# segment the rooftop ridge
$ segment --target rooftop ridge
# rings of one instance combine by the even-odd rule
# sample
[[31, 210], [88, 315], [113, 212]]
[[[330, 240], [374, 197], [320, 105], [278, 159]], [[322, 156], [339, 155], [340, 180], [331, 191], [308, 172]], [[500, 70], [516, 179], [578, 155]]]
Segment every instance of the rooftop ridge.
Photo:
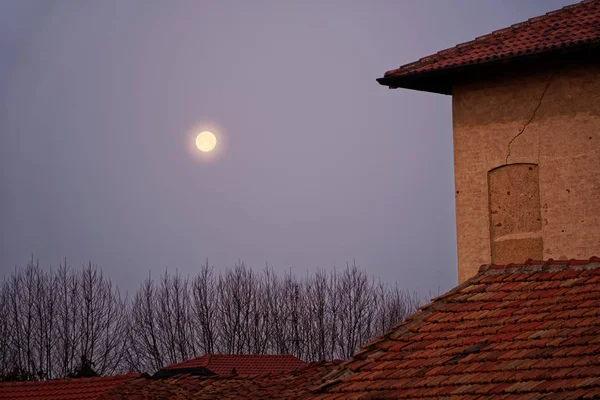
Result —
[[204, 370], [214, 373], [215, 375], [232, 376], [235, 369], [235, 374], [245, 376], [266, 373], [278, 373], [281, 371], [291, 371], [307, 365], [306, 362], [291, 354], [205, 354], [200, 356], [165, 366], [156, 373], [161, 376], [166, 375], [191, 373], [194, 370], [199, 373]]
[[490, 33], [479, 36], [474, 39], [460, 43], [447, 49], [441, 50], [431, 55], [423, 57], [417, 61], [402, 65], [395, 70], [387, 71], [384, 76], [390, 75], [397, 71], [407, 69], [417, 64], [419, 64], [436, 61], [439, 58], [436, 56], [444, 56], [455, 51], [482, 41], [485, 41], [491, 38], [499, 36], [535, 22], [541, 22], [549, 18], [559, 14], [569, 12], [572, 8], [576, 8], [584, 4], [591, 3], [598, 0], [583, 0], [581, 2], [561, 7], [561, 8], [548, 12], [540, 16], [533, 17], [528, 19], [511, 25], [507, 27], [495, 30]]
[[[477, 37], [472, 40], [461, 43], [385, 72], [382, 78], [377, 79], [380, 84], [393, 88], [401, 87], [438, 93], [451, 94], [451, 74], [461, 74], [467, 68], [511, 59], [519, 59], [531, 56], [547, 55], [551, 57], [564, 56], [564, 51], [573, 52], [600, 44], [600, 0], [585, 0], [511, 25]], [[425, 78], [425, 74], [435, 74], [434, 82]]]
[[419, 311], [378, 338], [368, 343], [349, 359], [323, 378], [323, 383], [312, 388], [313, 398], [323, 399], [336, 398], [477, 398], [511, 395], [515, 398], [550, 398], [554, 395], [579, 399], [583, 394], [600, 396], [600, 338], [600, 257], [592, 257], [587, 260], [528, 260], [521, 264], [483, 266], [477, 274], [449, 292], [434, 299]]
[[309, 397], [311, 388], [321, 383], [321, 378], [341, 362], [337, 361], [323, 361], [307, 363], [303, 368], [279, 374], [255, 374], [244, 376], [235, 375], [203, 376], [184, 374], [158, 379], [150, 378], [133, 379], [128, 381], [96, 400], [111, 400], [139, 398], [150, 399], [190, 398], [195, 399], [238, 398], [248, 399], [253, 398], [270, 399], [274, 398], [301, 399]]
[[446, 299], [460, 292], [465, 288], [471, 285], [477, 280], [478, 274], [459, 285], [442, 295], [431, 299], [429, 303], [420, 307], [417, 312], [414, 313], [401, 322], [391, 327], [388, 332], [362, 345], [358, 351], [337, 366], [337, 368], [323, 378], [324, 382], [311, 390], [317, 393], [337, 384], [357, 370], [351, 367], [354, 362], [365, 361], [370, 356], [378, 351], [385, 351], [377, 349], [377, 345], [404, 334], [410, 330], [410, 328], [423, 322], [429, 316], [446, 304]]
[[336, 367], [342, 363], [342, 360], [334, 360], [332, 361], [315, 361], [306, 363], [306, 365], [299, 366], [291, 370], [285, 370], [274, 372], [266, 372], [247, 375], [224, 375], [202, 376], [196, 376], [188, 374], [175, 375], [178, 376], [187, 376], [199, 379], [214, 380], [221, 380], [234, 379], [238, 380], [259, 379], [273, 377], [279, 377], [283, 375], [291, 375], [303, 373], [305, 370], [309, 370], [317, 367], [326, 366]]
[[1, 382], [2, 385], [15, 386], [40, 385], [62, 385], [67, 381], [73, 383], [91, 383], [99, 381], [109, 381], [129, 379], [143, 377], [145, 374], [130, 372], [125, 374], [104, 376], [88, 377], [78, 377], [60, 378], [43, 380], [25, 381], [11, 381]]
[[513, 263], [504, 265], [486, 264], [480, 266], [479, 273], [501, 273], [504, 271], [516, 272], [520, 270], [526, 272], [560, 270], [571, 269], [590, 269], [600, 267], [600, 257], [593, 256], [586, 260], [579, 259], [555, 260], [551, 258], [546, 260], [539, 260], [527, 259], [524, 263], [520, 264]]

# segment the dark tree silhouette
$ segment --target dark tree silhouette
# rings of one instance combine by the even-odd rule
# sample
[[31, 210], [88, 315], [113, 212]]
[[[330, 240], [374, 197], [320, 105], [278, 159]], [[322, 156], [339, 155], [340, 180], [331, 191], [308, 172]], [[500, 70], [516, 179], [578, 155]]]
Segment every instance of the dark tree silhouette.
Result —
[[345, 266], [343, 270], [319, 271], [301, 278], [289, 272], [279, 277], [269, 265], [259, 274], [241, 262], [218, 273], [206, 262], [195, 277], [184, 277], [176, 271], [166, 271], [155, 280], [148, 276], [130, 301], [121, 298], [118, 290], [98, 267], [88, 264], [79, 269], [70, 268], [66, 262], [57, 269], [42, 270], [33, 258], [26, 267], [15, 269], [0, 286], [0, 380], [52, 379], [73, 376], [83, 377], [121, 373], [127, 371], [154, 372], [167, 364], [179, 362], [201, 354], [221, 353], [292, 354], [306, 361], [344, 359], [354, 353], [360, 345], [390, 329], [415, 310], [419, 302], [415, 294], [370, 278], [365, 271], [354, 264]]
[[100, 375], [93, 369], [92, 362], [86, 356], [82, 356], [81, 361], [79, 365], [75, 367], [74, 371], [69, 374], [68, 373], [68, 377], [73, 378], [85, 378], [96, 377]]

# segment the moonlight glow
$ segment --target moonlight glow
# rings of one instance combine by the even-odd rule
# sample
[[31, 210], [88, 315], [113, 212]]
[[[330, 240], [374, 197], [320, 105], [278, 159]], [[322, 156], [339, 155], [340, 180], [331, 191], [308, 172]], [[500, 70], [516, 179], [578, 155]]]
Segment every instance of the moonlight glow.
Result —
[[203, 152], [208, 152], [212, 151], [215, 147], [217, 142], [216, 136], [212, 132], [208, 131], [203, 131], [197, 135], [195, 142], [198, 149]]

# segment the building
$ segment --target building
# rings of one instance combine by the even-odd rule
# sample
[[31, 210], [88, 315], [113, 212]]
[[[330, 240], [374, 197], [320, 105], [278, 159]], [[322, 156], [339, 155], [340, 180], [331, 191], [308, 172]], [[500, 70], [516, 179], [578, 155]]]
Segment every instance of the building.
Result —
[[340, 362], [317, 362], [307, 364], [301, 368], [290, 371], [249, 376], [228, 376], [220, 375], [212, 377], [206, 377], [181, 374], [166, 378], [151, 378], [143, 377], [120, 386], [105, 394], [102, 400], [119, 400], [142, 399], [146, 400], [187, 399], [199, 400], [230, 399], [248, 400], [261, 399], [307, 399], [311, 394], [312, 388], [320, 384], [324, 376], [331, 372]]
[[326, 378], [326, 382], [313, 393], [315, 399], [567, 399], [600, 398], [600, 259], [592, 256], [600, 253], [600, 127], [600, 0], [587, 0], [484, 36], [391, 71], [377, 81], [383, 85], [452, 95], [455, 167], [459, 285], [359, 351]]
[[340, 361], [306, 363], [293, 356], [287, 355], [206, 355], [180, 363], [167, 366], [153, 376], [145, 374], [131, 374], [109, 377], [77, 378], [27, 382], [10, 382], [0, 383], [0, 400], [63, 400], [67, 399], [92, 400], [143, 399], [150, 400], [181, 399], [216, 399], [220, 398], [237, 399], [302, 399], [311, 394], [310, 389], [322, 383], [322, 378], [339, 365]]
[[175, 364], [167, 365], [155, 374], [155, 376], [170, 376], [182, 374], [213, 376], [227, 376], [252, 377], [261, 375], [278, 374], [289, 372], [300, 369], [307, 366], [309, 364], [290, 354], [282, 355], [230, 354], [207, 354]]
[[587, 258], [600, 254], [600, 179], [600, 54], [599, 2], [588, 0], [494, 32], [385, 73], [378, 82], [391, 88], [405, 88], [452, 95], [453, 129], [459, 283], [475, 275], [480, 265], [490, 263], [503, 264], [528, 260]]

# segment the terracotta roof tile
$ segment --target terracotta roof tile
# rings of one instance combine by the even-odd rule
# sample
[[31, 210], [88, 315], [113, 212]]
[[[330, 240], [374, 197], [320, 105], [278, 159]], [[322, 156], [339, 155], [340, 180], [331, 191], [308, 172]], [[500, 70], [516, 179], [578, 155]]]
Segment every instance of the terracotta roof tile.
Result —
[[306, 366], [308, 364], [292, 355], [267, 355], [245, 354], [213, 354], [209, 355], [205, 355], [179, 363], [166, 366], [162, 369], [170, 371], [182, 369], [205, 368], [217, 375], [231, 375], [248, 376], [275, 373], [289, 372]]
[[324, 376], [332, 371], [341, 362], [326, 362], [308, 363], [303, 367], [294, 371], [275, 374], [256, 375], [251, 377], [233, 376], [226, 377], [222, 376], [208, 377], [182, 375], [166, 378], [153, 378], [141, 377], [134, 380], [128, 381], [126, 385], [122, 385], [107, 393], [102, 398], [103, 400], [138, 399], [150, 400], [183, 399], [199, 400], [210, 399], [303, 399], [308, 395], [311, 387], [321, 384]]
[[24, 382], [8, 382], [0, 383], [0, 399], [5, 400], [97, 400], [105, 393], [117, 387], [140, 377], [140, 374], [128, 374], [118, 376], [87, 378], [59, 379], [46, 381]]
[[439, 52], [416, 61], [386, 72], [383, 78], [377, 79], [381, 84], [393, 87], [405, 87], [396, 85], [394, 78], [398, 78], [438, 71], [448, 71], [453, 69], [489, 63], [500, 60], [511, 59], [553, 51], [559, 49], [568, 49], [579, 46], [600, 42], [600, 2], [596, 0], [586, 0], [579, 3], [562, 8], [477, 38], [473, 40]]
[[600, 259], [593, 258], [586, 261], [577, 260], [537, 262], [530, 261], [526, 264], [505, 266], [483, 266], [477, 275], [448, 293], [439, 297], [403, 324], [362, 348], [359, 353], [360, 359], [351, 358], [326, 378], [327, 382], [315, 391], [314, 398], [325, 398], [333, 393], [345, 399], [367, 396], [380, 396], [384, 398], [424, 398], [464, 399], [492, 397], [497, 398], [563, 398], [572, 399], [600, 393], [600, 282], [596, 278], [600, 272]]

